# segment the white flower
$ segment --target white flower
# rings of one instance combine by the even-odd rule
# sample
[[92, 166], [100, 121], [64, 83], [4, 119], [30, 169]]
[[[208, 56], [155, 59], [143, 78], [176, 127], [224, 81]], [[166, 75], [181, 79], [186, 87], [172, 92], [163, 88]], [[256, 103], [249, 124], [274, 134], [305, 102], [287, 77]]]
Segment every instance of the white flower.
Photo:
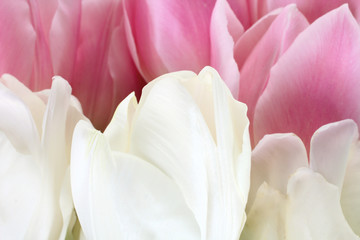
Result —
[[111, 122], [103, 134], [95, 130], [90, 124], [80, 121], [74, 130], [71, 161], [71, 183], [75, 207], [85, 236], [90, 239], [239, 239], [245, 220], [245, 207], [247, 200], [250, 176], [250, 147], [248, 131], [248, 120], [246, 116], [246, 106], [233, 99], [229, 91], [214, 69], [207, 67], [198, 76], [191, 72], [176, 72], [159, 77], [144, 88], [140, 102], [137, 104], [135, 96], [131, 94], [119, 105]]
[[306, 150], [301, 140], [293, 134], [279, 134], [267, 135], [262, 139], [254, 150], [252, 156], [251, 187], [248, 206], [248, 219], [241, 239], [251, 240], [274, 239], [302, 240], [311, 239], [323, 240], [342, 239], [360, 239], [360, 147], [358, 137], [358, 129], [356, 123], [350, 119], [322, 126], [312, 137], [309, 164]]
[[79, 119], [83, 118], [79, 104], [75, 98], [71, 97], [71, 89], [67, 82], [59, 77], [54, 77], [51, 90], [47, 90], [37, 93], [32, 92], [16, 79], [9, 75], [3, 75], [0, 79], [0, 191], [0, 235], [2, 239], [64, 239], [69, 225], [74, 224], [74, 214], [70, 186], [69, 171], [70, 149], [73, 130], [75, 125]]

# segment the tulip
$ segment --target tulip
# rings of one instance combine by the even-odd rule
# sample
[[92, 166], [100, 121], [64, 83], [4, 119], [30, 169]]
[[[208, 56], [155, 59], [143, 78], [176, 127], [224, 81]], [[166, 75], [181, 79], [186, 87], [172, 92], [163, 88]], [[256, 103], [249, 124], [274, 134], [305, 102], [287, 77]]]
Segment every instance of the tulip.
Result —
[[74, 95], [78, 97], [84, 108], [84, 112], [92, 121], [98, 129], [104, 129], [108, 123], [118, 103], [132, 91], [139, 91], [143, 85], [142, 80], [136, 70], [128, 49], [124, 29], [122, 5], [120, 1], [114, 0], [95, 1], [64, 0], [32, 1], [19, 0], [15, 1], [1, 1], [0, 6], [0, 57], [0, 73], [10, 73], [19, 79], [32, 90], [37, 91], [51, 87], [51, 76], [60, 75], [68, 80], [73, 89]]
[[360, 239], [360, 193], [358, 184], [360, 180], [360, 146], [357, 124], [351, 120], [344, 120], [323, 126], [315, 132], [311, 140], [310, 157], [310, 165], [308, 162], [306, 149], [300, 138], [292, 134], [275, 134], [265, 136], [255, 148], [252, 154], [251, 185], [248, 205], [247, 207], [248, 219], [242, 235], [241, 239], [254, 239], [258, 240], [267, 239], [327, 239]]
[[63, 239], [72, 235], [71, 229], [76, 219], [71, 196], [69, 171], [70, 149], [73, 130], [78, 120], [84, 119], [78, 101], [71, 94], [71, 89], [67, 82], [59, 77], [54, 78], [51, 90], [47, 90], [37, 93], [32, 92], [11, 75], [3, 75], [0, 79], [0, 111], [1, 115], [0, 124], [0, 159], [1, 165], [0, 176], [1, 180], [0, 189], [0, 236], [4, 239]]
[[[239, 100], [249, 104], [249, 118], [252, 123], [251, 134], [254, 147], [264, 135], [272, 133], [280, 133], [293, 132], [301, 138], [309, 152], [310, 139], [316, 129], [325, 124], [345, 119], [353, 119], [356, 123], [360, 124], [358, 100], [360, 95], [360, 64], [357, 59], [360, 54], [360, 32], [359, 25], [347, 6], [343, 5], [319, 18], [309, 26], [303, 15], [293, 6], [288, 6], [278, 13], [269, 14], [245, 33], [236, 45], [235, 56], [242, 63]], [[252, 51], [244, 54], [240, 52], [243, 46], [252, 46]], [[255, 44], [251, 44], [250, 40], [260, 36], [260, 40]]]
[[250, 167], [250, 142], [248, 132], [248, 122], [245, 105], [234, 100], [231, 94], [215, 70], [207, 67], [198, 75], [188, 71], [177, 72], [164, 75], [149, 83], [144, 89], [139, 104], [132, 93], [120, 103], [111, 122], [103, 134], [84, 121], [79, 122], [74, 131], [71, 160], [71, 183], [74, 203], [85, 237], [91, 239], [238, 239], [246, 218], [244, 212], [248, 194]]
[[197, 0], [185, 0], [180, 2], [163, 0], [124, 0], [126, 33], [130, 48], [131, 54], [139, 71], [147, 82], [165, 73], [182, 70], [189, 70], [198, 72], [204, 67], [209, 65], [215, 68], [227, 84], [233, 94], [237, 95], [238, 90], [239, 72], [233, 56], [233, 51], [234, 43], [243, 32], [243, 28], [228, 4], [225, 0], [213, 0], [209, 1]]

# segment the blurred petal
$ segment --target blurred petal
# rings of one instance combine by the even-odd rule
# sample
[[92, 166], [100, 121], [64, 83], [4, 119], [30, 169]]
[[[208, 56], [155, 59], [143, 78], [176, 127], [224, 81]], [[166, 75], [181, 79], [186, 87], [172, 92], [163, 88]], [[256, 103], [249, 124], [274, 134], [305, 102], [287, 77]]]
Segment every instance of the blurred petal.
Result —
[[[51, 24], [51, 28], [49, 31], [49, 46], [51, 53], [51, 58], [53, 66], [54, 71], [54, 75], [60, 75], [66, 79], [71, 80], [73, 77], [73, 71], [76, 59], [78, 39], [79, 39], [79, 32], [81, 16], [81, 0], [57, 0], [57, 8], [55, 13], [53, 17], [49, 19], [43, 23]], [[42, 3], [40, 5], [44, 6], [47, 0], [42, 0]]]
[[[29, 226], [32, 220], [32, 216], [36, 213], [36, 205], [40, 200], [41, 196], [40, 195], [42, 185], [40, 176], [41, 172], [37, 165], [36, 154], [34, 159], [32, 155], [19, 153], [18, 150], [12, 144], [4, 133], [0, 133], [0, 180], [1, 178], [0, 185], [0, 234], [3, 239], [24, 239]], [[26, 132], [23, 132], [20, 139], [26, 139]], [[15, 122], [16, 118], [12, 118], [11, 121]], [[24, 120], [24, 116], [19, 118]], [[26, 126], [26, 124], [17, 126]]]
[[[28, 1], [22, 0], [17, 1], [1, 1], [0, 4], [0, 28], [1, 35], [0, 36], [0, 74], [9, 73], [22, 80], [25, 84], [29, 86], [34, 62], [35, 62], [35, 51], [36, 33], [32, 25], [32, 18]], [[10, 46], [17, 46], [15, 47], [8, 47]]]
[[319, 173], [330, 183], [337, 186], [341, 192], [348, 162], [348, 158], [353, 142], [358, 139], [358, 130], [356, 125], [351, 119], [342, 121], [326, 125], [317, 130], [314, 134], [311, 141], [310, 158], [310, 165], [311, 169]]
[[[252, 121], [257, 101], [265, 89], [268, 82], [270, 71], [273, 66], [281, 55], [287, 50], [299, 33], [303, 31], [308, 25], [307, 21], [303, 15], [297, 10], [295, 5], [290, 5], [282, 10], [281, 12], [271, 24], [266, 32], [258, 42], [242, 67], [240, 71], [241, 75], [240, 84], [240, 89], [238, 97], [239, 100], [247, 104], [249, 108], [249, 115], [250, 121]], [[244, 40], [236, 45], [238, 52], [246, 46], [241, 46]], [[253, 30], [252, 34], [258, 34], [258, 31]], [[261, 29], [262, 25], [258, 25], [257, 29]], [[252, 37], [251, 35], [247, 35], [248, 39]]]
[[254, 199], [259, 187], [265, 182], [277, 191], [283, 194], [286, 194], [287, 182], [291, 175], [299, 168], [308, 166], [308, 163], [306, 150], [301, 140], [296, 136], [292, 134], [274, 134], [270, 135], [266, 135], [258, 144], [253, 151], [252, 156], [251, 181], [251, 185], [249, 197], [249, 202], [247, 208], [249, 209]]
[[3, 113], [3, 117], [0, 118], [0, 129], [6, 136], [11, 142], [18, 152], [25, 154], [37, 154], [39, 148], [40, 142], [40, 138], [37, 131], [36, 126], [33, 120], [31, 113], [23, 101], [19, 98], [2, 84], [0, 84], [0, 111]]
[[287, 232], [286, 236], [290, 239], [298, 240], [311, 239], [322, 239], [326, 240], [331, 239], [359, 239], [359, 237], [354, 234], [343, 215], [340, 203], [340, 196], [339, 189], [335, 186], [329, 183], [320, 175], [307, 168], [304, 168], [297, 171], [290, 179], [288, 185], [287, 224], [286, 222]]
[[261, 185], [257, 191], [255, 201], [252, 206], [250, 212], [249, 210], [248, 216], [244, 230], [241, 235], [241, 240], [272, 240], [287, 239], [285, 229], [286, 203], [286, 195], [273, 188], [265, 182], [261, 184]]
[[294, 42], [279, 60], [272, 70], [268, 84], [256, 106], [254, 117], [254, 138], [256, 143], [266, 134], [280, 132], [295, 132], [304, 142], [308, 150], [310, 138], [317, 128], [328, 123], [348, 118], [360, 123], [360, 116], [358, 104], [360, 85], [358, 78], [360, 74], [360, 64], [358, 60], [360, 53], [360, 33], [359, 26], [345, 5], [320, 18], [298, 36]]
[[347, 165], [346, 174], [343, 183], [341, 197], [341, 205], [345, 216], [349, 224], [357, 235], [360, 236], [360, 189], [358, 184], [360, 181], [360, 143], [358, 138], [354, 143], [348, 157], [348, 161]]

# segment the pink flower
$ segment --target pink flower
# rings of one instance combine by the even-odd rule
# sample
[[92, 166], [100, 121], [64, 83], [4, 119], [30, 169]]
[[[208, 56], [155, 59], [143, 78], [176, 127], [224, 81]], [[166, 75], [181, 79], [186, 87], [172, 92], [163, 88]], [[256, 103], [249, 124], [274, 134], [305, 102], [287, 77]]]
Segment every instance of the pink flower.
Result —
[[139, 76], [131, 59], [127, 46], [124, 30], [122, 5], [120, 1], [114, 0], [101, 1], [91, 0], [84, 1], [76, 0], [56, 0], [40, 1], [32, 0], [28, 1], [22, 0], [15, 1], [1, 1], [0, 6], [0, 32], [0, 73], [11, 73], [34, 91], [50, 87], [52, 76], [60, 75], [69, 81], [73, 89], [74, 94], [78, 97], [84, 109], [84, 113], [89, 117], [97, 128], [103, 129], [110, 119], [115, 108], [120, 101], [132, 91], [139, 91], [143, 85], [143, 81]]
[[236, 44], [235, 49], [235, 58], [239, 66], [241, 76], [240, 83], [239, 100], [247, 103], [249, 110], [249, 117], [252, 124], [251, 129], [252, 141], [256, 144], [265, 134], [287, 132], [293, 132], [303, 140], [309, 150], [310, 139], [316, 129], [325, 124], [349, 118], [360, 124], [360, 109], [359, 105], [360, 95], [360, 32], [359, 25], [346, 4], [319, 18], [310, 25], [309, 24], [315, 17], [315, 15], [308, 19], [293, 5], [274, 11], [265, 16], [243, 34]]
[[210, 65], [216, 69], [230, 88], [233, 94], [237, 94], [238, 88], [239, 72], [233, 57], [233, 49], [234, 43], [243, 32], [243, 28], [228, 4], [225, 0], [213, 0], [209, 1], [197, 0], [170, 1], [164, 0], [124, 0], [124, 5], [126, 24], [127, 36], [129, 40], [130, 50], [137, 67], [146, 81], [150, 81], [156, 77], [169, 72], [181, 70], [190, 70], [198, 72], [205, 66]]

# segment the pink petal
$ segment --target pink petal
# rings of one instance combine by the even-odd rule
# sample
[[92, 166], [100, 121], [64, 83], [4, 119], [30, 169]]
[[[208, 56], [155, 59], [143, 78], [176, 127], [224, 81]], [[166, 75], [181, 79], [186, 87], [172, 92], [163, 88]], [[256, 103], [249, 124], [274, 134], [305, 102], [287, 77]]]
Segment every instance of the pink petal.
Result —
[[359, 27], [346, 5], [345, 5], [321, 17], [302, 33], [297, 38], [272, 69], [268, 85], [257, 103], [254, 116], [254, 138], [256, 143], [266, 134], [278, 132], [294, 132], [303, 140], [308, 150], [311, 136], [319, 127], [328, 123], [348, 118], [355, 120], [358, 125], [360, 121], [360, 109], [359, 105], [360, 87], [360, 65], [359, 61], [360, 49], [360, 34]]
[[240, 22], [239, 23], [226, 1], [218, 0], [215, 5], [211, 19], [210, 29], [211, 49], [211, 64], [219, 73], [231, 91], [233, 96], [237, 96], [238, 92], [239, 82], [240, 77], [238, 68], [236, 63], [234, 59], [234, 55], [233, 51], [234, 47], [234, 43], [243, 32], [243, 28]]
[[0, 73], [10, 73], [19, 79], [21, 79], [26, 85], [30, 84], [32, 69], [35, 59], [35, 49], [36, 33], [32, 25], [31, 20], [32, 18], [29, 5], [28, 5], [27, 1], [0, 1], [0, 33], [1, 31], [0, 40]]
[[270, 26], [263, 36], [260, 35], [263, 29], [264, 25], [266, 26], [270, 20], [270, 16], [258, 24], [247, 34], [243, 36], [236, 46], [235, 51], [240, 58], [240, 62], [244, 57], [241, 53], [242, 49], [249, 47], [249, 42], [259, 36], [260, 38], [249, 55], [243, 65], [240, 71], [241, 75], [240, 82], [240, 88], [238, 98], [240, 101], [246, 103], [249, 109], [248, 115], [251, 122], [252, 122], [256, 104], [258, 99], [261, 95], [267, 84], [271, 68], [276, 63], [278, 59], [287, 49], [292, 43], [299, 33], [303, 31], [308, 26], [308, 22], [300, 12], [296, 9], [295, 5], [290, 5], [283, 9]]
[[156, 77], [170, 71], [185, 70], [199, 71], [205, 66], [210, 64], [210, 19], [215, 2], [214, 0], [205, 2], [198, 0], [170, 1], [162, 0], [140, 0], [138, 1], [126, 0], [124, 2], [128, 37], [132, 55], [137, 65], [146, 81], [150, 81]]
[[52, 20], [50, 18], [49, 23], [51, 23], [51, 28], [49, 32], [49, 47], [50, 45], [52, 64], [53, 62], [54, 75], [60, 75], [69, 81], [72, 79], [73, 69], [75, 64], [79, 34], [80, 21], [81, 17], [81, 0], [62, 0], [58, 2], [58, 6]]
[[134, 67], [126, 46], [123, 35], [123, 25], [122, 27], [123, 16], [122, 5], [120, 1], [82, 1], [82, 16], [79, 37], [79, 42], [76, 61], [73, 78], [71, 81], [74, 95], [78, 97], [83, 106], [85, 115], [89, 117], [96, 128], [103, 130], [110, 120], [113, 113], [118, 103], [132, 91], [136, 89], [135, 86], [141, 85], [141, 79], [136, 78], [134, 71]]
[[309, 22], [313, 22], [314, 21], [331, 10], [339, 7], [343, 4], [348, 3], [351, 11], [358, 20], [360, 16], [360, 2], [357, 0], [315, 0], [317, 1], [309, 0], [260, 0], [258, 1], [249, 1], [250, 8], [252, 13], [252, 21], [255, 21], [262, 16], [276, 8], [283, 7], [291, 3], [295, 3], [300, 11], [305, 15]]

